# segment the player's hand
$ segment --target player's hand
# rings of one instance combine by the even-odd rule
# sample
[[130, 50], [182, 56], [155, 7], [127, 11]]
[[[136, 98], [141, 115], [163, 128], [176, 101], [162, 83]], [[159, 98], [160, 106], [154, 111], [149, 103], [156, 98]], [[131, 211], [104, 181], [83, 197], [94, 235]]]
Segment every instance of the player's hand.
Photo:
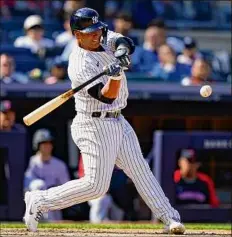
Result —
[[113, 77], [117, 77], [120, 76], [120, 75], [122, 71], [122, 67], [116, 62], [110, 64], [105, 68], [104, 69], [106, 73], [106, 75]]
[[129, 54], [128, 56], [129, 49], [125, 47], [121, 46], [119, 46], [115, 52], [114, 55], [117, 59], [119, 59], [120, 62], [122, 67], [127, 67], [129, 66], [131, 62], [130, 61]]

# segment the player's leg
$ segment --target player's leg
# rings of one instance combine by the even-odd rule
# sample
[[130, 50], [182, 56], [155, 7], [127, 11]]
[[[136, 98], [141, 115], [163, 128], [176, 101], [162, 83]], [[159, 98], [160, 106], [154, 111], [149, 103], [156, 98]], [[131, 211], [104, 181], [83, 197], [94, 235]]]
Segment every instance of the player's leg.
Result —
[[[108, 191], [118, 149], [120, 143], [122, 138], [122, 132], [120, 133], [121, 125], [118, 123], [113, 124], [104, 122], [100, 119], [93, 119], [86, 123], [81, 123], [81, 122], [72, 125], [72, 134], [74, 141], [81, 150], [85, 172], [85, 176], [80, 179], [70, 181], [60, 186], [43, 191], [37, 191], [36, 195], [29, 193], [25, 200], [27, 208], [26, 207], [25, 219], [29, 219], [30, 215], [29, 211], [31, 206], [35, 207], [35, 211], [31, 211], [34, 213], [44, 212], [61, 209], [83, 202], [100, 197]], [[36, 231], [37, 226], [32, 223], [33, 228], [27, 227], [33, 231]]]
[[143, 199], [150, 208], [156, 217], [161, 220], [164, 224], [169, 225], [175, 220], [180, 221], [180, 217], [178, 212], [171, 206], [169, 200], [165, 195], [161, 187], [154, 176], [148, 164], [145, 160], [142, 154], [140, 146], [136, 135], [134, 131], [127, 121], [125, 119], [123, 123], [124, 129], [124, 134], [123, 141], [121, 145], [118, 157], [116, 163], [119, 167], [123, 169], [126, 174], [131, 178], [135, 185], [139, 193]]

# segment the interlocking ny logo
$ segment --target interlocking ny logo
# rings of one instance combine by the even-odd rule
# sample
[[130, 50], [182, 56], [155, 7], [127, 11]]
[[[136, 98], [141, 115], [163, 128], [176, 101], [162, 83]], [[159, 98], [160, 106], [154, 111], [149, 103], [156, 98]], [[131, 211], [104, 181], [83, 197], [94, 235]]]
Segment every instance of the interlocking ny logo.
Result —
[[97, 23], [98, 22], [98, 18], [99, 17], [96, 16], [92, 17], [92, 19], [93, 23]]

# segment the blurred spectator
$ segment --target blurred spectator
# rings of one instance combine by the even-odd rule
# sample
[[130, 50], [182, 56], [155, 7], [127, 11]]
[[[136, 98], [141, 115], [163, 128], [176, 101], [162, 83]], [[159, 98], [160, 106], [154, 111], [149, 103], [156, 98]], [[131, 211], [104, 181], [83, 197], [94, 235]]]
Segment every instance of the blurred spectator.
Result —
[[132, 18], [129, 13], [123, 12], [121, 12], [117, 14], [113, 22], [114, 27], [114, 31], [123, 35], [129, 37], [134, 41], [135, 45], [138, 45], [138, 40], [136, 36], [131, 35], [131, 31], [133, 27], [133, 23]]
[[51, 67], [50, 72], [50, 76], [46, 77], [44, 81], [47, 84], [53, 84], [61, 82], [63, 82], [68, 79], [67, 70], [67, 63], [59, 60], [57, 60], [59, 59], [55, 60]]
[[[25, 173], [24, 186], [25, 191], [29, 190], [31, 191], [48, 189], [49, 188], [58, 186], [64, 184], [70, 180], [68, 170], [64, 162], [57, 158], [52, 156], [53, 146], [53, 138], [49, 130], [45, 129], [40, 129], [35, 132], [33, 139], [33, 148], [37, 153], [30, 158], [29, 165]], [[49, 221], [60, 220], [62, 219], [62, 215], [61, 211], [57, 210], [58, 211], [50, 211], [47, 216], [44, 216], [44, 219]]]
[[13, 108], [11, 101], [7, 100], [4, 100], [0, 102], [0, 106], [1, 118], [1, 123], [2, 121], [1, 128], [2, 130], [11, 131], [25, 131], [25, 127], [21, 124], [16, 123], [16, 113], [14, 109]]
[[191, 70], [191, 75], [182, 79], [181, 84], [184, 86], [195, 85], [199, 85], [203, 84], [206, 80], [208, 81], [212, 81], [212, 79], [210, 77], [211, 73], [211, 69], [209, 64], [205, 59], [202, 58], [196, 59], [193, 64]]
[[184, 49], [182, 54], [177, 57], [177, 62], [178, 62], [183, 64], [192, 65], [195, 59], [200, 57], [202, 55], [198, 52], [197, 51], [197, 45], [195, 40], [190, 37], [184, 37], [183, 41], [184, 43]]
[[213, 207], [219, 207], [219, 201], [216, 195], [214, 184], [211, 178], [207, 175], [203, 173], [198, 171], [201, 163], [197, 162], [195, 150], [191, 149], [182, 149], [178, 163], [180, 169], [174, 172], [174, 179], [176, 186], [176, 204], [209, 204]]
[[15, 63], [14, 58], [7, 54], [1, 54], [0, 57], [0, 83], [8, 84], [11, 83], [15, 82], [18, 83], [24, 83], [22, 84], [28, 83], [29, 79], [25, 74], [21, 73], [15, 71]]
[[158, 49], [156, 34], [156, 29], [153, 27], [149, 27], [145, 30], [144, 37], [144, 42], [142, 47], [140, 46], [136, 47], [134, 54], [132, 54], [132, 60], [131, 69], [133, 72], [137, 72], [146, 73], [150, 72], [154, 66], [155, 63], [158, 63], [157, 49]]
[[70, 26], [70, 16], [69, 14], [65, 14], [64, 17], [64, 27], [65, 31], [56, 36], [55, 40], [56, 46], [63, 47], [68, 44], [70, 40], [72, 40], [73, 37]]
[[0, 130], [3, 131], [10, 131], [9, 119], [8, 121], [6, 114], [4, 113], [0, 110]]
[[176, 61], [176, 56], [175, 52], [169, 45], [165, 44], [160, 47], [158, 51], [159, 63], [155, 65], [153, 69], [150, 74], [154, 77], [162, 79], [165, 81], [172, 82], [179, 82], [186, 76], [190, 75], [190, 67], [184, 64], [181, 64]]
[[157, 52], [160, 46], [166, 43], [167, 44], [171, 46], [176, 52], [182, 51], [183, 46], [183, 42], [175, 37], [167, 37], [166, 28], [164, 21], [160, 19], [156, 19], [151, 22], [150, 23], [145, 31], [144, 36], [144, 42], [142, 47], [137, 47], [133, 55], [132, 56], [132, 63], [131, 70], [135, 72], [149, 73], [153, 68], [154, 66], [158, 61], [158, 57]]
[[54, 46], [54, 42], [50, 39], [44, 38], [44, 31], [43, 22], [42, 18], [38, 15], [31, 15], [25, 19], [24, 24], [24, 29], [26, 34], [27, 35], [18, 37], [15, 41], [14, 44], [15, 47], [27, 48], [31, 49], [32, 52], [37, 54], [42, 57], [45, 55], [46, 49], [47, 48], [53, 48]]
[[156, 46], [157, 48], [161, 46], [161, 45], [165, 43], [169, 45], [174, 49], [176, 53], [179, 53], [183, 51], [184, 46], [183, 41], [178, 38], [174, 36], [168, 36], [167, 33], [167, 28], [165, 22], [161, 19], [154, 19], [148, 24], [148, 28], [151, 27], [153, 27], [154, 32], [156, 41]]

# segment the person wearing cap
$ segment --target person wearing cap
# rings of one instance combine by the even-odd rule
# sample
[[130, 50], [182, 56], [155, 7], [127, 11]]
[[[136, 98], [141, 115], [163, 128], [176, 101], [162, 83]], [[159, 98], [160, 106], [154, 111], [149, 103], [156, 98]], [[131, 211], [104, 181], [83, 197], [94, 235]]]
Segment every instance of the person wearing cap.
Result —
[[[31, 157], [29, 161], [29, 165], [25, 173], [24, 182], [24, 190], [27, 191], [42, 190], [64, 184], [70, 180], [68, 170], [66, 164], [58, 158], [52, 155], [54, 138], [53, 137], [48, 129], [40, 129], [35, 132], [32, 141], [33, 145], [33, 149], [37, 152]], [[48, 212], [44, 217], [45, 220], [53, 221], [62, 220], [62, 215], [61, 211], [57, 210], [57, 211]]]
[[3, 121], [1, 127], [2, 130], [9, 131], [21, 131], [25, 132], [26, 129], [25, 129], [24, 125], [17, 123], [16, 122], [16, 113], [12, 105], [11, 101], [7, 100], [2, 100], [0, 103], [0, 107], [1, 117], [2, 115], [1, 121]]
[[189, 65], [191, 66], [195, 60], [196, 59], [201, 57], [201, 55], [198, 51], [197, 48], [197, 44], [195, 40], [193, 38], [189, 37], [184, 37], [183, 41], [184, 43], [184, 48], [182, 54], [177, 57], [177, 61], [180, 63]]
[[206, 174], [198, 171], [200, 164], [197, 160], [196, 151], [193, 149], [183, 149], [181, 152], [180, 157], [178, 161], [179, 169], [174, 172], [174, 180], [176, 188], [176, 204], [180, 205], [197, 204], [208, 204], [214, 207], [219, 207], [219, 201], [216, 195], [214, 184], [211, 178]]
[[30, 15], [25, 19], [24, 24], [25, 36], [21, 36], [16, 39], [14, 43], [14, 47], [29, 48], [33, 53], [37, 53], [39, 54], [47, 48], [53, 48], [54, 46], [54, 42], [50, 39], [44, 38], [44, 31], [43, 22], [42, 18], [38, 15]]

